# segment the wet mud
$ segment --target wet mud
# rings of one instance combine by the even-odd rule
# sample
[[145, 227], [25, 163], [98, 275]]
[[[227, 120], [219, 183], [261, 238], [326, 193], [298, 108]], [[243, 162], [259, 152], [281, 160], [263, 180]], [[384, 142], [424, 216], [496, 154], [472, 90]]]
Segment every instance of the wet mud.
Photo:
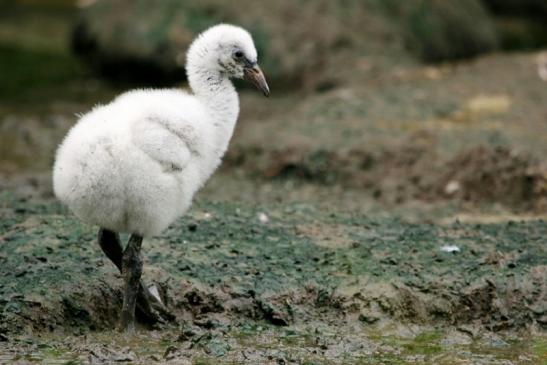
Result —
[[[453, 348], [445, 344], [460, 340], [465, 348], [493, 336], [508, 346], [528, 338], [522, 353], [533, 364], [536, 359], [532, 343], [544, 349], [543, 334], [547, 325], [546, 300], [546, 250], [547, 223], [543, 220], [512, 221], [494, 224], [457, 223], [446, 225], [409, 223], [397, 218], [375, 218], [360, 214], [327, 213], [310, 205], [249, 206], [223, 203], [199, 203], [188, 216], [159, 237], [144, 241], [145, 281], [157, 288], [164, 301], [176, 316], [176, 320], [153, 334], [160, 337], [154, 340], [145, 334], [152, 329], [141, 325], [139, 341], [155, 348], [148, 356], [116, 339], [116, 346], [96, 349], [85, 342], [100, 343], [100, 337], [114, 330], [121, 305], [121, 278], [116, 269], [101, 253], [96, 241], [96, 229], [82, 224], [51, 199], [34, 200], [3, 191], [1, 198], [0, 333], [7, 356], [35, 351], [41, 354], [58, 351], [94, 359], [146, 362], [151, 359], [211, 359], [228, 357], [234, 361], [266, 363], [304, 363], [304, 358], [319, 363], [373, 363], [369, 355], [379, 351], [385, 356], [402, 359], [419, 353], [425, 360], [434, 355], [447, 359]], [[72, 339], [60, 340], [68, 333]]]

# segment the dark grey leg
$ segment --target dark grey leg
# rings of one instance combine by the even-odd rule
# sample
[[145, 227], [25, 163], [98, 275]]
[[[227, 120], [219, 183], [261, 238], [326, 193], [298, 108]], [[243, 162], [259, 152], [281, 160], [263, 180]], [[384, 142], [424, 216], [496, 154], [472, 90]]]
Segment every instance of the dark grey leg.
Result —
[[[140, 321], [153, 325], [159, 323], [163, 323], [175, 319], [175, 318], [160, 301], [150, 293], [148, 289], [141, 280], [139, 286], [139, 290], [137, 300], [136, 314]], [[98, 241], [101, 248], [105, 254], [114, 264], [122, 274], [122, 266], [123, 248], [119, 236], [116, 232], [101, 228], [98, 235]]]
[[121, 274], [122, 268], [122, 262], [123, 248], [119, 236], [116, 232], [101, 228], [98, 235], [98, 242], [101, 248], [105, 254], [114, 264], [118, 268]]
[[141, 248], [143, 237], [133, 234], [130, 238], [126, 247], [123, 253], [122, 262], [122, 273], [125, 285], [120, 325], [120, 330], [128, 334], [134, 333], [135, 329], [135, 312], [136, 302], [140, 284], [140, 280], [142, 273], [142, 267]]

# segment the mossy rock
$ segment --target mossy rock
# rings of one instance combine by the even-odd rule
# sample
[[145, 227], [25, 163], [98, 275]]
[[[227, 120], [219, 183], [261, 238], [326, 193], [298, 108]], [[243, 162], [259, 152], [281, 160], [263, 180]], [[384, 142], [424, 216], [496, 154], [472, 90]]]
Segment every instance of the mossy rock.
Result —
[[496, 31], [490, 16], [478, 0], [465, 0], [454, 2], [439, 0], [418, 0], [409, 2], [400, 2], [397, 7], [397, 12], [407, 46], [424, 60], [430, 62], [434, 62], [472, 57], [496, 49], [498, 41]]

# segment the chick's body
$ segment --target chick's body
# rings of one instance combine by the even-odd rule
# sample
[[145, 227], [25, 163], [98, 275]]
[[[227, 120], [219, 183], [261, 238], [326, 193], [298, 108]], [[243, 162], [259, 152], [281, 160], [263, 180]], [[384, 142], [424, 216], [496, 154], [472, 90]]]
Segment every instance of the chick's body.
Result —
[[118, 232], [137, 233], [147, 237], [158, 234], [189, 208], [193, 196], [219, 165], [230, 139], [238, 112], [225, 113], [231, 120], [219, 121], [206, 105], [196, 97], [175, 89], [160, 90], [136, 90], [121, 95], [110, 104], [98, 107], [82, 117], [69, 133], [59, 148], [54, 169], [54, 190], [57, 197], [68, 206], [82, 221]]

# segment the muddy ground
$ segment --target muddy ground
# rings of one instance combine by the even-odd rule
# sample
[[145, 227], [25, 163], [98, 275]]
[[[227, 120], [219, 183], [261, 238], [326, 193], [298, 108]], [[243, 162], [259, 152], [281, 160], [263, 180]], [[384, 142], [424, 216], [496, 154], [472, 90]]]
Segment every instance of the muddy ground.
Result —
[[200, 202], [183, 221], [178, 222], [160, 237], [145, 242], [145, 277], [148, 284], [156, 286], [177, 320], [151, 332], [144, 325], [135, 339], [125, 339], [113, 332], [121, 303], [121, 277], [95, 244], [96, 228], [82, 225], [54, 201], [30, 199], [4, 191], [1, 202], [2, 242], [0, 286], [1, 334], [4, 361], [105, 361], [208, 363], [400, 363], [408, 361], [451, 364], [459, 358], [470, 363], [500, 364], [505, 363], [537, 364], [545, 359], [546, 291], [545, 239], [547, 223], [540, 219], [484, 224], [455, 222], [450, 224], [408, 223], [396, 217], [386, 218], [321, 209], [309, 204], [258, 205]]
[[140, 327], [136, 338], [125, 338], [114, 331], [121, 306], [121, 277], [96, 244], [97, 229], [78, 222], [52, 195], [50, 169], [57, 144], [76, 119], [74, 114], [111, 99], [124, 86], [110, 85], [89, 75], [67, 50], [62, 38], [69, 28], [68, 15], [51, 12], [0, 22], [0, 68], [13, 71], [1, 74], [0, 105], [0, 364], [158, 363], [213, 364], [547, 364], [547, 209], [547, 107], [547, 84], [537, 76], [538, 53], [497, 54], [455, 64], [424, 66], [412, 60], [378, 59], [371, 55], [356, 55], [358, 68], [348, 79], [337, 79], [317, 91], [274, 90], [269, 100], [246, 90], [241, 95], [242, 115], [224, 165], [202, 191], [190, 212], [160, 236], [144, 242], [145, 282], [155, 287], [177, 319], [156, 328]]

